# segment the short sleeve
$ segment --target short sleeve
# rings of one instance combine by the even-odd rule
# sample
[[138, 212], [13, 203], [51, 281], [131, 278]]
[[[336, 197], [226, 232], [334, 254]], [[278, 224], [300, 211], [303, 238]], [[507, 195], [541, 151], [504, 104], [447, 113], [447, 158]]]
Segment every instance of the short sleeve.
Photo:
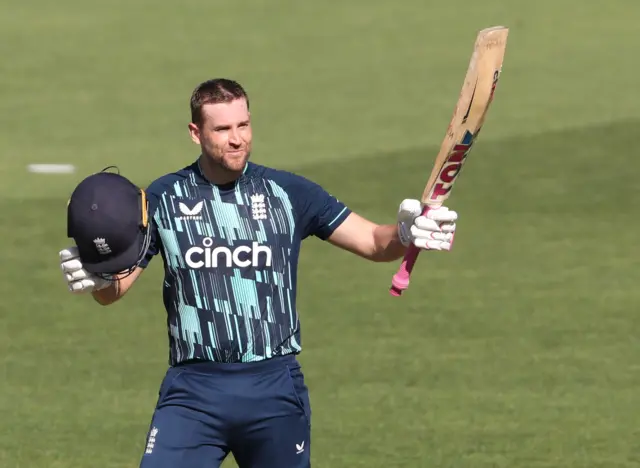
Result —
[[161, 249], [161, 238], [160, 238], [155, 217], [156, 212], [159, 206], [160, 194], [153, 183], [146, 191], [146, 195], [148, 203], [148, 215], [150, 234], [150, 241], [149, 246], [145, 255], [139, 266], [142, 268], [146, 268], [153, 257], [159, 253]]
[[298, 222], [300, 226], [303, 239], [310, 236], [315, 236], [323, 240], [328, 239], [338, 226], [347, 218], [351, 211], [346, 205], [330, 194], [320, 185], [301, 176], [297, 176], [296, 183], [292, 186], [294, 191], [291, 195], [298, 212]]

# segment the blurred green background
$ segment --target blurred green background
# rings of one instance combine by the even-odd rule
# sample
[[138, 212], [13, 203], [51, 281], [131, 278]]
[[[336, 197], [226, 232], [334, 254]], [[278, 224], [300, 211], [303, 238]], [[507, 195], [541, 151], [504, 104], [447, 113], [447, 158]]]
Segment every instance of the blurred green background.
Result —
[[[10, 468], [137, 468], [168, 354], [164, 312], [160, 297], [162, 266], [157, 260], [124, 300], [106, 309], [66, 291], [58, 266], [58, 251], [69, 244], [65, 231], [66, 199], [81, 178], [112, 163], [141, 185], [194, 160], [199, 152], [187, 135], [189, 93], [201, 80], [222, 76], [238, 79], [250, 93], [254, 126], [254, 161], [291, 170], [317, 181], [358, 212], [378, 222], [393, 222], [401, 199], [420, 196], [455, 103], [478, 29], [499, 24], [511, 27], [502, 78], [483, 133], [448, 204], [461, 214], [453, 251], [421, 255], [408, 292], [399, 300], [386, 293], [397, 264], [371, 264], [314, 239], [305, 243], [301, 258], [299, 301], [304, 340], [303, 363], [313, 407], [313, 467], [627, 468], [640, 466], [640, 443], [636, 410], [640, 401], [639, 289], [636, 261], [638, 190], [635, 146], [640, 107], [637, 81], [640, 3], [630, 0], [591, 1], [565, 0], [336, 1], [153, 2], [145, 0], [96, 2], [32, 0], [0, 3], [0, 201], [2, 213], [0, 348], [0, 466]], [[68, 175], [29, 174], [29, 163], [70, 163], [78, 170]]]

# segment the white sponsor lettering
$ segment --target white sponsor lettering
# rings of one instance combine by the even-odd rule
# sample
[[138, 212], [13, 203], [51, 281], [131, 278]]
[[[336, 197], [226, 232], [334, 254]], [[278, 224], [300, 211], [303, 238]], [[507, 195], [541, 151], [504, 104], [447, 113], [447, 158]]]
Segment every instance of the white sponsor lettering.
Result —
[[[212, 248], [213, 244], [213, 240], [207, 236], [202, 243], [203, 247], [194, 246], [188, 249], [185, 253], [185, 261], [188, 266], [194, 269], [207, 268], [216, 268], [220, 266], [232, 267], [233, 266], [244, 268], [261, 266], [270, 267], [272, 263], [272, 252], [270, 247], [261, 245], [257, 242], [252, 242], [251, 246], [239, 246], [233, 249], [225, 246], [220, 246]], [[261, 264], [261, 256], [265, 258]]]

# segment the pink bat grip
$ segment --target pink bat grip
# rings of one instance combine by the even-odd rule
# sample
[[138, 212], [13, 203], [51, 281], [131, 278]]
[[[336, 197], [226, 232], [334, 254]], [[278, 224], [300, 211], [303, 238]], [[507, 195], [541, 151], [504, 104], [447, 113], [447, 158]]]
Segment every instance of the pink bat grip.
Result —
[[[392, 296], [400, 296], [404, 290], [408, 288], [410, 280], [410, 276], [414, 265], [420, 252], [420, 249], [411, 244], [408, 248], [405, 254], [402, 262], [398, 270], [392, 279], [392, 285], [389, 291]], [[430, 208], [426, 205], [423, 210], [422, 215], [426, 215]]]
[[412, 244], [408, 249], [398, 270], [392, 279], [392, 285], [389, 292], [394, 296], [400, 296], [404, 290], [408, 288], [410, 279], [411, 272], [420, 251], [420, 250]]

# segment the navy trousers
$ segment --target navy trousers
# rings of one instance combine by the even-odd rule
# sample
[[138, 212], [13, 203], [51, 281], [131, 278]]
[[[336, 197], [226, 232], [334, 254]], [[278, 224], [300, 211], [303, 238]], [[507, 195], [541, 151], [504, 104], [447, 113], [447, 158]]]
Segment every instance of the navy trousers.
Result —
[[254, 363], [192, 363], [169, 368], [162, 382], [157, 403], [150, 426], [140, 468], [217, 468], [231, 452], [240, 468], [310, 468], [310, 446], [311, 412], [308, 392], [300, 365], [295, 356], [285, 356]]

